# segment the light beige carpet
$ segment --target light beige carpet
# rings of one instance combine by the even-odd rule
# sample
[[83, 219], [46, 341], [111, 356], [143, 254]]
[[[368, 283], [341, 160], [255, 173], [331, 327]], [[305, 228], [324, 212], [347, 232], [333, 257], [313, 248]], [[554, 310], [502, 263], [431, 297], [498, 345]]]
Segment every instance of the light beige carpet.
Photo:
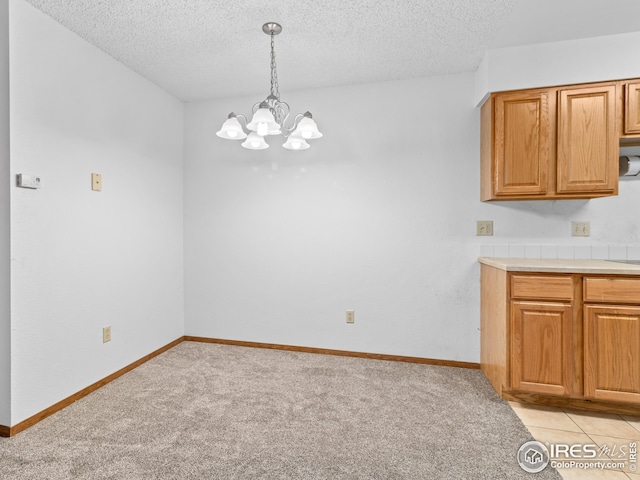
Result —
[[499, 399], [480, 371], [353, 358], [184, 342], [15, 437], [0, 439], [0, 479], [164, 479], [506, 479], [560, 479], [558, 473], [549, 467], [537, 475], [526, 474], [517, 464], [516, 453], [521, 444], [533, 438], [505, 402]]

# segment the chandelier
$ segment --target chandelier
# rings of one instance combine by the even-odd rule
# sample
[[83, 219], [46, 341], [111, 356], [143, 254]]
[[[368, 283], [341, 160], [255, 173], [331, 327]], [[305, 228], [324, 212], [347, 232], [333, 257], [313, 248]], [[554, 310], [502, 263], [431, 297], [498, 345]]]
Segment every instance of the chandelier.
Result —
[[[274, 44], [274, 37], [282, 32], [281, 24], [270, 22], [262, 26], [263, 32], [271, 37], [271, 64], [270, 93], [264, 101], [256, 103], [252, 109], [252, 118], [249, 123], [246, 116], [231, 112], [216, 135], [224, 139], [239, 140], [246, 140], [242, 143], [243, 147], [254, 150], [261, 150], [270, 147], [265, 140], [266, 135], [282, 135], [287, 139], [282, 147], [293, 150], [301, 150], [310, 148], [308, 140], [322, 137], [310, 112], [302, 114], [297, 114], [291, 123], [287, 125], [290, 115], [290, 108], [288, 104], [280, 100]], [[239, 119], [243, 119], [247, 132], [243, 128]]]

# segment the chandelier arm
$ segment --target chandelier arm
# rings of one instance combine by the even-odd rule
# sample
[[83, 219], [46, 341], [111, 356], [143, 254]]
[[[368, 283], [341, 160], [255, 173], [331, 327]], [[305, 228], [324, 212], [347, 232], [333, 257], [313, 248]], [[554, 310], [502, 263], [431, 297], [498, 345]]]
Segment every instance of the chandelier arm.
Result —
[[286, 138], [288, 138], [294, 130], [295, 129], [293, 125], [289, 127], [287, 127], [283, 126], [281, 129], [283, 137]]
[[285, 102], [276, 101], [272, 107], [273, 113], [277, 123], [280, 125], [281, 129], [284, 128], [286, 120], [289, 118], [290, 112], [290, 106]]
[[[293, 123], [289, 126], [288, 127], [284, 125], [284, 120], [282, 124], [282, 128], [283, 136], [286, 138], [296, 129], [299, 122], [304, 116], [304, 114], [297, 114], [294, 118]], [[285, 121], [289, 116], [288, 114], [286, 119], [285, 117]]]
[[254, 104], [252, 108], [252, 114], [253, 114], [259, 109], [261, 104], [265, 102], [263, 101], [259, 101]]
[[246, 116], [242, 114], [235, 114], [235, 116], [238, 120], [239, 119], [241, 118], [244, 122], [243, 132], [244, 131], [246, 132], [244, 133], [251, 131], [245, 126], [248, 124], [248, 120]]
[[296, 115], [294, 119], [294, 125], [296, 128], [298, 124], [301, 119], [304, 118], [305, 115], [300, 113]]

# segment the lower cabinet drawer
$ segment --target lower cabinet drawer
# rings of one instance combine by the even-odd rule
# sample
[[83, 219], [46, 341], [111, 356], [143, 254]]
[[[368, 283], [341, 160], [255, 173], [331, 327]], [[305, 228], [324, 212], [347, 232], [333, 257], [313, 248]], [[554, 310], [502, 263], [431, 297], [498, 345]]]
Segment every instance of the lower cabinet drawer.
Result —
[[617, 303], [640, 304], [640, 278], [635, 278], [585, 277], [583, 285], [584, 290], [583, 292], [584, 302], [591, 303]]
[[554, 300], [560, 300], [569, 301], [573, 300], [573, 278], [569, 275], [558, 276], [548, 275], [529, 275], [511, 274], [511, 297], [519, 299]]

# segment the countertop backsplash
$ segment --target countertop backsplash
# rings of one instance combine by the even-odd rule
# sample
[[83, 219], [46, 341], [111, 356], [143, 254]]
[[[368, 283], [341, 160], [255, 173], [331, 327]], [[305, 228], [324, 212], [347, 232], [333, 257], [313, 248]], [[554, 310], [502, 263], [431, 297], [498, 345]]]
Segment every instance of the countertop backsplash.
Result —
[[479, 246], [479, 257], [520, 258], [571, 259], [625, 260], [640, 260], [640, 246], [636, 245], [563, 245], [541, 244], [483, 244]]

